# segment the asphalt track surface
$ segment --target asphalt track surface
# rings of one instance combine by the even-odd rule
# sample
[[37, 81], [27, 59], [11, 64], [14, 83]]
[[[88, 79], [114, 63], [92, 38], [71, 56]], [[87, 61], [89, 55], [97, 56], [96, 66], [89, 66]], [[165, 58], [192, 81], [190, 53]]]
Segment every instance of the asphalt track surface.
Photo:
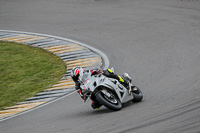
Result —
[[22, 0], [18, 1], [14, 0], [0, 0], [0, 29], [5, 30], [12, 30], [41, 33], [59, 36], [68, 38], [82, 42], [103, 51], [109, 58], [111, 66], [114, 66], [117, 73], [129, 72], [132, 77], [135, 84], [140, 87], [144, 95], [144, 99], [141, 103], [127, 105], [120, 111], [114, 112], [104, 108], [94, 111], [90, 108], [90, 102], [83, 103], [76, 93], [72, 94], [57, 101], [35, 110], [0, 123], [0, 133], [33, 133], [37, 132], [42, 133], [101, 133], [106, 132], [117, 133], [115, 132], [132, 133], [162, 133], [166, 132], [175, 133], [200, 133], [200, 37], [200, 1], [196, 0], [83, 0]]

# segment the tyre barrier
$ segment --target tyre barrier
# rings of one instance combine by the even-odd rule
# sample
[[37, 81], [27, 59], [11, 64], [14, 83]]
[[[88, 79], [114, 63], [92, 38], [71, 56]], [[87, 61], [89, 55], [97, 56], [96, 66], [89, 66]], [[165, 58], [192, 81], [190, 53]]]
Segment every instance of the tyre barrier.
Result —
[[85, 69], [93, 69], [101, 67], [103, 69], [104, 69], [108, 68], [109, 64], [109, 63], [108, 59], [106, 55], [100, 51], [85, 44], [72, 40], [55, 36], [54, 36], [43, 34], [16, 31], [0, 30], [0, 41], [14, 42], [35, 47], [38, 47], [43, 49], [54, 54], [62, 59], [66, 64], [67, 70], [64, 76], [58, 83], [54, 85], [50, 88], [40, 93], [39, 93], [33, 97], [29, 98], [23, 102], [18, 103], [14, 106], [4, 108], [0, 113], [0, 121], [7, 119], [21, 113], [22, 112], [38, 107], [40, 104], [40, 106], [45, 103], [55, 100], [61, 97], [71, 93], [74, 92], [74, 83], [70, 76], [70, 72], [72, 68], [76, 66], [80, 66], [84, 68]]

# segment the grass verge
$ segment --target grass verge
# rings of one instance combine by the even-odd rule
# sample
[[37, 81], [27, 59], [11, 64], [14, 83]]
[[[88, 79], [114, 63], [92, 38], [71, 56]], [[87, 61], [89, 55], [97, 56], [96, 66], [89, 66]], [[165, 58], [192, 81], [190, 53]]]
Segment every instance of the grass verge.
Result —
[[4, 42], [0, 41], [0, 111], [5, 107], [11, 106], [28, 98], [33, 96], [39, 92], [51, 87], [52, 85], [57, 83], [64, 74], [66, 70], [65, 63], [58, 57], [46, 51], [41, 49], [15, 43], [8, 42]]

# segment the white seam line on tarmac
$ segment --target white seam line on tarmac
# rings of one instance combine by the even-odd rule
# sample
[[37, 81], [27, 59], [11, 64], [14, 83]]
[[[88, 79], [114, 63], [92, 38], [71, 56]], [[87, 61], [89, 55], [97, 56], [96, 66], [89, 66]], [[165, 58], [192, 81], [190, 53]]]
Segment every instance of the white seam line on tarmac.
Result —
[[1, 121], [0, 119], [0, 122], [10, 119], [14, 117], [16, 117], [20, 115], [24, 114], [37, 109], [45, 106], [49, 104], [57, 101], [61, 99], [70, 95], [71, 95], [77, 91], [72, 91], [74, 92], [70, 92], [70, 93], [60, 97], [47, 102], [42, 104], [35, 107], [22, 112], [16, 114], [2, 119]]

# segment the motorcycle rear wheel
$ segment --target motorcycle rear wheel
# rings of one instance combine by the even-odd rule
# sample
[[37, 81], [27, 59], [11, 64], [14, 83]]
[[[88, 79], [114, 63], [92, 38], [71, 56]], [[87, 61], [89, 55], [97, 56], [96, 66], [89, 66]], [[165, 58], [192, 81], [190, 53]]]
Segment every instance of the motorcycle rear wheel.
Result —
[[[105, 92], [109, 94], [108, 95], [105, 94], [102, 92], [103, 90], [100, 90], [98, 93], [97, 91], [96, 98], [98, 101], [99, 102], [106, 107], [111, 110], [116, 111], [120, 110], [122, 108], [122, 104], [121, 103], [115, 95], [109, 91], [105, 89], [104, 90], [105, 91], [107, 91]], [[110, 95], [110, 97], [108, 96], [109, 95]]]

